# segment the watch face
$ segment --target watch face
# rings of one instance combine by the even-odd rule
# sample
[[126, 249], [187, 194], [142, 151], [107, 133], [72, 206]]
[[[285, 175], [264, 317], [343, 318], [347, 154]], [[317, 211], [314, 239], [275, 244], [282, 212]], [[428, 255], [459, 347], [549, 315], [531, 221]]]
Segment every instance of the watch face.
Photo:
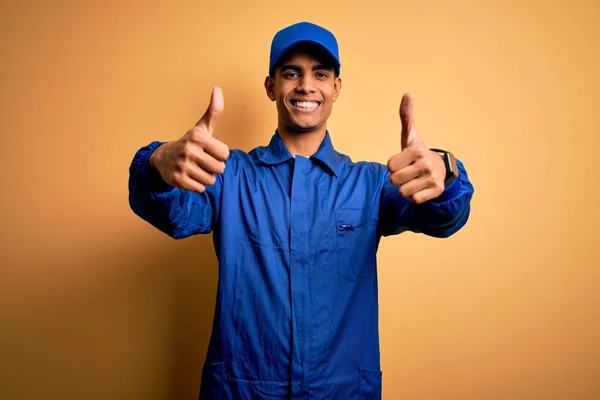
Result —
[[448, 173], [453, 175], [455, 178], [458, 177], [458, 168], [455, 157], [454, 156], [452, 153], [448, 152], [447, 154], [449, 161], [449, 166]]
[[445, 151], [443, 153], [443, 158], [445, 163], [446, 169], [446, 173], [445, 186], [450, 185], [458, 176], [458, 167], [454, 156], [451, 152]]

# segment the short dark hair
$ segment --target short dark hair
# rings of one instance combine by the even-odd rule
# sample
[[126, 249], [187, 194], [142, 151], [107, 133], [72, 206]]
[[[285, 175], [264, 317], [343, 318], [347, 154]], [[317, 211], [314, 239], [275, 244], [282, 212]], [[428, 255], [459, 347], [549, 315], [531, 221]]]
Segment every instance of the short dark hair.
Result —
[[269, 75], [272, 79], [275, 74], [275, 70], [281, 67], [287, 56], [292, 53], [296, 52], [308, 54], [319, 60], [321, 64], [327, 68], [332, 69], [336, 78], [339, 76], [339, 71], [333, 58], [322, 46], [313, 42], [300, 42], [289, 49], [284, 55], [279, 63], [273, 67], [273, 69], [269, 71]]

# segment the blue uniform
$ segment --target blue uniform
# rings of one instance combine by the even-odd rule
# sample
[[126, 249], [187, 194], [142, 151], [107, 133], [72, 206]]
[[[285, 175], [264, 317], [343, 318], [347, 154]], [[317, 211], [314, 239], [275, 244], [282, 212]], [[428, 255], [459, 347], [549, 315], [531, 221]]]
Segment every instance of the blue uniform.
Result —
[[162, 142], [153, 142], [136, 153], [130, 168], [130, 205], [135, 213], [171, 237], [180, 238], [212, 232], [219, 265], [217, 300], [213, 328], [201, 381], [200, 399], [380, 399], [382, 379], [380, 367], [376, 254], [381, 237], [409, 231], [445, 238], [461, 228], [468, 220], [473, 187], [461, 162], [457, 160], [460, 176], [436, 199], [417, 205], [404, 198], [390, 182], [387, 166], [373, 162], [354, 162], [347, 156], [335, 151], [328, 132], [317, 153], [309, 157], [292, 157], [276, 131], [268, 146], [257, 147], [248, 153], [232, 149], [224, 173], [202, 194], [171, 187], [149, 165], [149, 156]]

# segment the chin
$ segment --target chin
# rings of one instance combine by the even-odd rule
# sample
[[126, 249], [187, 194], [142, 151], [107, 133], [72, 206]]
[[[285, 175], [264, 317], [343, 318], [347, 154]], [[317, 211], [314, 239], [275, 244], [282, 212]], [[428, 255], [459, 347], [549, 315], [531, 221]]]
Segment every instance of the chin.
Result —
[[320, 125], [306, 124], [293, 124], [290, 128], [291, 131], [299, 133], [307, 133], [312, 132], [318, 129]]
[[289, 122], [291, 122], [292, 128], [294, 130], [305, 132], [313, 131], [319, 128], [322, 125], [317, 121], [297, 120], [293, 120]]

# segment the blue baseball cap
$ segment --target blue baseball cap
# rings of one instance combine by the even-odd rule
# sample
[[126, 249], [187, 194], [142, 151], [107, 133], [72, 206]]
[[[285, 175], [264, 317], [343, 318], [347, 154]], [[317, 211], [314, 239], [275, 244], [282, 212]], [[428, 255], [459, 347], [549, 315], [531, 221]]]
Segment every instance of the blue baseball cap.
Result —
[[275, 34], [271, 44], [269, 74], [272, 74], [273, 70], [285, 55], [295, 46], [304, 43], [311, 43], [320, 46], [332, 59], [334, 64], [333, 66], [337, 75], [339, 75], [341, 66], [339, 58], [339, 53], [337, 40], [333, 34], [325, 28], [309, 22], [300, 22], [284, 28]]

